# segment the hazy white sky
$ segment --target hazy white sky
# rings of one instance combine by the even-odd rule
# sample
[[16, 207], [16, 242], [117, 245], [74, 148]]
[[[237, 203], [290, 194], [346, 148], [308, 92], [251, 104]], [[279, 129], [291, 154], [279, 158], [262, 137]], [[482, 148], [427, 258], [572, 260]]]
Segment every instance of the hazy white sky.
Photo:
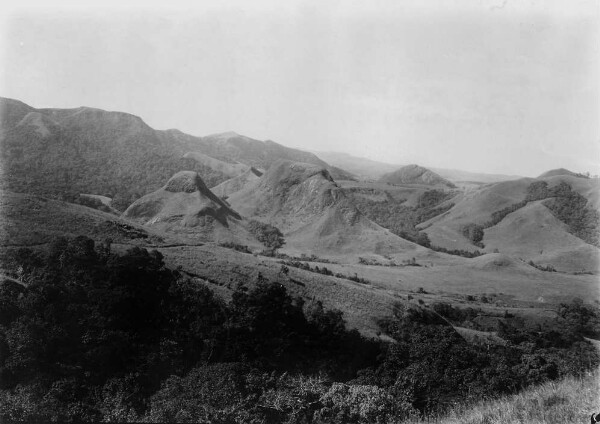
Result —
[[76, 107], [82, 105], [134, 113], [156, 129], [176, 128], [196, 136], [231, 130], [259, 139], [269, 139], [303, 149], [340, 151], [392, 163], [417, 163], [429, 166], [533, 176], [556, 166], [600, 174], [600, 10], [598, 1], [473, 0], [413, 1], [381, 1], [202, 2], [202, 6], [182, 2], [138, 3], [146, 6], [137, 8], [129, 1], [103, 2], [103, 7], [81, 7], [79, 2], [25, 3], [4, 13], [0, 25], [0, 96], [16, 98], [36, 107]]

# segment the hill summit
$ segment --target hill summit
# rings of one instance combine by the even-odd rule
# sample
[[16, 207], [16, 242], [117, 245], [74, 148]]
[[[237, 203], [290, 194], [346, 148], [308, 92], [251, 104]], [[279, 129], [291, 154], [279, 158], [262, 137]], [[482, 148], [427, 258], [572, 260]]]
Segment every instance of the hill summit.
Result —
[[403, 167], [393, 172], [385, 174], [380, 178], [380, 182], [392, 184], [420, 184], [433, 186], [438, 185], [454, 188], [454, 184], [432, 171], [428, 169], [415, 164], [411, 164]]
[[139, 223], [159, 229], [190, 236], [196, 239], [222, 241], [236, 241], [252, 239], [244, 228], [241, 216], [209, 190], [198, 174], [192, 171], [180, 171], [170, 178], [166, 184], [160, 189], [142, 197], [128, 207], [123, 216]]

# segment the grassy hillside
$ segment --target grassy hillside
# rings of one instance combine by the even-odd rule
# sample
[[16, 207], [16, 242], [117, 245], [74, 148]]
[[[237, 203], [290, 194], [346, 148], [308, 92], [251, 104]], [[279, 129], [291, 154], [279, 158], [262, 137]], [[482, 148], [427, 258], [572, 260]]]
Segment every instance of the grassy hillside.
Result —
[[568, 377], [561, 380], [547, 383], [527, 389], [517, 394], [474, 405], [459, 405], [451, 413], [437, 417], [430, 417], [425, 421], [411, 421], [411, 423], [426, 423], [495, 424], [518, 423], [572, 424], [577, 423], [589, 423], [592, 413], [596, 414], [600, 412], [598, 404], [598, 393], [600, 393], [600, 372], [596, 371], [592, 373], [587, 373], [580, 377]]
[[152, 229], [138, 225], [109, 213], [83, 206], [37, 196], [5, 191], [0, 191], [0, 249], [6, 249], [12, 247], [39, 245], [48, 243], [55, 237], [85, 235], [100, 241], [110, 237], [116, 243], [124, 243], [144, 246], [160, 244], [172, 244], [177, 242], [171, 235], [158, 232]]
[[257, 180], [262, 175], [259, 171], [254, 168], [251, 168], [245, 172], [237, 177], [231, 178], [218, 185], [214, 187], [211, 187], [211, 191], [216, 195], [221, 198], [227, 198], [232, 194], [242, 189], [247, 185]]
[[[252, 166], [265, 169], [278, 159], [286, 159], [311, 163], [328, 168], [338, 178], [353, 178], [350, 174], [331, 167], [311, 153], [289, 148], [271, 141], [261, 141], [231, 133], [205, 137], [195, 137], [176, 130], [161, 131], [152, 129], [140, 117], [120, 112], [111, 112], [85, 107], [73, 109], [36, 109], [16, 100], [0, 98], [0, 155], [2, 188], [15, 192], [32, 193], [71, 201], [81, 193], [112, 197], [114, 207], [122, 211], [136, 199], [161, 187], [164, 182], [179, 170], [197, 171], [210, 188]], [[194, 154], [189, 152], [199, 153], [200, 161], [194, 159]]]
[[143, 122], [139, 117], [119, 112], [110, 112], [89, 108], [65, 109], [35, 109], [9, 99], [0, 99], [0, 113], [3, 117], [0, 158], [2, 165], [2, 186], [10, 191], [29, 193], [71, 200], [81, 193], [101, 195], [113, 198], [113, 206], [122, 210], [137, 198], [158, 188], [177, 171], [188, 170], [199, 172], [210, 186], [226, 180], [225, 175], [193, 160], [182, 158], [187, 151], [201, 147], [197, 140], [178, 141], [171, 132], [155, 131]]
[[598, 209], [600, 180], [562, 175], [536, 179], [524, 179], [483, 186], [465, 191], [449, 201], [455, 204], [449, 211], [420, 224], [417, 228], [427, 233], [433, 245], [474, 251], [484, 249], [487, 253], [497, 251], [517, 255], [523, 259], [549, 263], [553, 261], [564, 271], [596, 271], [598, 267], [596, 244], [599, 218]]
[[285, 161], [277, 161], [262, 177], [230, 196], [227, 200], [236, 211], [247, 217], [252, 217], [279, 227], [286, 237], [286, 248], [294, 250], [296, 254], [311, 252], [319, 252], [330, 255], [335, 254], [375, 253], [382, 254], [405, 251], [417, 252], [424, 249], [395, 235], [366, 218], [345, 194], [326, 169], [308, 164]]
[[229, 163], [218, 160], [204, 154], [197, 152], [188, 152], [182, 157], [192, 159], [199, 163], [225, 175], [230, 178], [236, 177], [244, 173], [249, 170], [250, 166], [237, 163]]
[[485, 235], [483, 241], [488, 251], [497, 250], [504, 253], [530, 260], [540, 265], [550, 265], [559, 270], [572, 272], [585, 271], [593, 271], [598, 269], [598, 265], [600, 250], [595, 247], [568, 233], [567, 225], [557, 219], [539, 200], [538, 202], [533, 202], [509, 215], [497, 225], [485, 230]]
[[454, 184], [426, 168], [414, 164], [405, 166], [393, 172], [385, 174], [378, 181], [394, 185], [401, 184], [423, 184], [431, 186], [439, 186], [449, 188], [455, 188]]

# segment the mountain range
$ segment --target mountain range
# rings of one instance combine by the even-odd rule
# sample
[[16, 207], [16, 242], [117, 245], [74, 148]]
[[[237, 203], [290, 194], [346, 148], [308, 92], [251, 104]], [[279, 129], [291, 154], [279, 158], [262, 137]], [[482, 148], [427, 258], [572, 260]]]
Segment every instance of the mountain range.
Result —
[[305, 297], [318, 296], [329, 306], [342, 308], [352, 326], [372, 335], [376, 328], [369, 305], [387, 311], [400, 293], [412, 293], [423, 286], [440, 296], [448, 292], [462, 295], [501, 292], [527, 303], [542, 297], [547, 301], [574, 295], [593, 296], [600, 255], [597, 236], [600, 205], [600, 180], [561, 169], [549, 171], [537, 178], [472, 173], [423, 167], [385, 164], [338, 153], [315, 153], [290, 148], [272, 141], [260, 141], [231, 132], [199, 137], [173, 130], [155, 130], [134, 115], [85, 107], [72, 109], [36, 109], [16, 100], [0, 99], [0, 140], [2, 211], [0, 230], [0, 259], [21, 246], [45, 246], [54, 236], [83, 234], [98, 240], [109, 239], [119, 248], [135, 245], [159, 248], [169, 265], [214, 282], [218, 291], [226, 295], [234, 283], [260, 270], [261, 275], [277, 276], [281, 265], [278, 258], [303, 258], [314, 266], [320, 261], [327, 264], [327, 271], [313, 278], [314, 272], [302, 271], [304, 287], [291, 278], [285, 282], [291, 291]]

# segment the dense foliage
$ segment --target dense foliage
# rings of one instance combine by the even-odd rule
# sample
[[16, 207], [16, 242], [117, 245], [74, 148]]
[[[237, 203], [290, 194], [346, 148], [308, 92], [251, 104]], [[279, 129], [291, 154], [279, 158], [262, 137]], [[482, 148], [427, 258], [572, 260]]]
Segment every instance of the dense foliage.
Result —
[[481, 346], [466, 343], [438, 313], [461, 318], [474, 316], [475, 310], [459, 314], [437, 306], [432, 309], [396, 305], [394, 316], [381, 322], [381, 330], [396, 343], [374, 342], [346, 329], [341, 311], [326, 310], [320, 302], [292, 298], [281, 284], [266, 281], [260, 274], [257, 281], [237, 287], [227, 303], [207, 287], [165, 267], [160, 253], [135, 247], [120, 255], [113, 253], [109, 241], [97, 245], [86, 237], [56, 239], [46, 251], [19, 249], [5, 265], [11, 277], [0, 284], [0, 421], [26, 420], [51, 421], [175, 421], [229, 423], [240, 422], [273, 423], [392, 423], [421, 412], [436, 410], [461, 400], [492, 396], [597, 365], [597, 354], [583, 339], [599, 323], [597, 310], [581, 303], [563, 305], [559, 312], [560, 324], [551, 331], [528, 332], [508, 325], [501, 329], [507, 345]]
[[475, 245], [479, 247], [484, 247], [482, 243], [483, 238], [484, 234], [484, 228], [480, 225], [471, 223], [466, 225], [462, 228], [462, 232], [464, 236], [468, 239]]
[[274, 251], [285, 244], [284, 236], [278, 228], [270, 224], [251, 219], [248, 223], [247, 227], [251, 234], [252, 234], [271, 251]]
[[401, 237], [426, 247], [430, 247], [430, 241], [426, 233], [419, 231], [415, 226], [443, 213], [452, 208], [453, 204], [449, 204], [442, 206], [438, 206], [453, 196], [453, 192], [432, 189], [427, 191], [420, 195], [414, 207], [406, 206], [404, 199], [399, 200], [386, 193], [386, 201], [374, 201], [354, 194], [353, 200], [360, 211], [373, 221]]
[[543, 203], [556, 217], [567, 225], [570, 233], [590, 244], [600, 247], [599, 231], [600, 227], [600, 213], [592, 207], [588, 206], [587, 199], [580, 194], [574, 191], [566, 183], [560, 183], [554, 190], [554, 196]]

